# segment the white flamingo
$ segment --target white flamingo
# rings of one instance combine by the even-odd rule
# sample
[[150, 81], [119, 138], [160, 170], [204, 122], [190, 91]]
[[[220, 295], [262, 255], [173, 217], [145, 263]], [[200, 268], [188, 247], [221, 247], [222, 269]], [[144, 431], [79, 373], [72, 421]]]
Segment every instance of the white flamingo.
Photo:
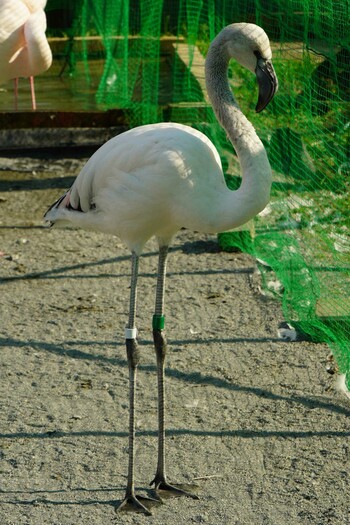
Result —
[[46, 17], [44, 11], [46, 0], [0, 0], [0, 61], [1, 65], [0, 72], [0, 83], [4, 83], [11, 79], [15, 80], [15, 106], [17, 110], [18, 86], [18, 77], [30, 77], [32, 108], [36, 110], [36, 104], [34, 84], [34, 76], [46, 71], [52, 63], [52, 54], [45, 34], [46, 28]]
[[260, 27], [252, 24], [240, 23], [230, 25], [223, 29], [211, 44], [206, 60], [206, 75], [207, 91], [218, 119], [226, 131], [239, 157], [242, 173], [242, 184], [238, 190], [230, 191], [225, 184], [219, 155], [215, 147], [205, 135], [189, 127], [173, 123], [150, 124], [132, 129], [113, 138], [95, 152], [81, 171], [73, 185], [46, 213], [45, 218], [52, 223], [66, 224], [116, 235], [126, 242], [132, 253], [132, 267], [129, 317], [125, 333], [130, 380], [129, 462], [126, 495], [119, 509], [128, 504], [147, 514], [151, 513], [134, 492], [134, 449], [135, 431], [134, 418], [136, 373], [139, 360], [135, 328], [136, 296], [139, 257], [147, 240], [155, 235], [159, 244], [158, 274], [153, 322], [153, 334], [157, 360], [159, 437], [157, 470], [153, 483], [156, 489], [167, 490], [192, 495], [167, 482], [165, 464], [164, 427], [164, 377], [166, 346], [164, 331], [164, 288], [168, 247], [175, 233], [183, 227], [201, 232], [212, 233], [234, 228], [246, 222], [264, 208], [268, 202], [271, 184], [271, 171], [266, 152], [252, 125], [242, 113], [231, 92], [227, 77], [227, 69], [230, 58], [234, 58], [244, 66], [256, 74], [259, 86], [259, 97], [256, 110], [261, 111], [272, 98], [277, 88], [277, 80], [271, 61], [271, 51], [268, 37]]

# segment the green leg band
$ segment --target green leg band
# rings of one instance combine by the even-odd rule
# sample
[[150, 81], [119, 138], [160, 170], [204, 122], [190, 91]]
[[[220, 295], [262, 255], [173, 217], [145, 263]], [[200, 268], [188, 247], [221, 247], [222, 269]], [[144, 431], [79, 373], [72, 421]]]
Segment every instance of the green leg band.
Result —
[[163, 315], [153, 315], [152, 326], [153, 329], [157, 329], [160, 330], [164, 329], [165, 323], [165, 316]]

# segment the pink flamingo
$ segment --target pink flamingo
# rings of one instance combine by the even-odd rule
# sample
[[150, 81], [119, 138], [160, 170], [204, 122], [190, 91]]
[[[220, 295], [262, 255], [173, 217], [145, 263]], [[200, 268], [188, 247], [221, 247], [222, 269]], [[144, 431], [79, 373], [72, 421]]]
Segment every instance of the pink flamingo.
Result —
[[32, 108], [36, 110], [36, 104], [34, 84], [34, 76], [47, 70], [52, 62], [52, 54], [45, 34], [46, 26], [46, 17], [44, 11], [46, 0], [0, 0], [0, 61], [1, 65], [0, 72], [0, 84], [14, 78], [15, 86], [15, 106], [17, 110], [18, 88], [18, 77], [30, 77]]

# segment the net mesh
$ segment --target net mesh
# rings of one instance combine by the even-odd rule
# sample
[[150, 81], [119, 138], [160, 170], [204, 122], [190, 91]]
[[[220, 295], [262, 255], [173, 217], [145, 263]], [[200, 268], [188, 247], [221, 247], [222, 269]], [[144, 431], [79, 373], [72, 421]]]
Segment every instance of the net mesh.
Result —
[[[48, 0], [47, 12], [65, 8], [66, 18], [56, 32], [68, 35], [70, 43], [78, 35], [88, 36], [79, 49], [68, 45], [66, 49], [67, 73], [74, 77], [79, 68], [78, 64], [83, 64], [84, 82], [91, 87], [91, 73], [97, 56], [103, 63], [94, 91], [96, 101], [100, 108], [124, 108], [130, 126], [166, 120], [190, 124], [207, 134], [216, 145], [221, 156], [228, 185], [234, 189], [240, 185], [240, 170], [235, 152], [215, 119], [204, 89], [203, 60], [210, 42], [223, 26], [236, 21], [247, 21], [262, 25], [272, 41], [274, 67], [280, 82], [279, 91], [267, 109], [258, 116], [254, 111], [257, 95], [256, 82], [252, 75], [235, 63], [231, 64], [229, 74], [235, 95], [244, 112], [254, 125], [267, 150], [273, 171], [272, 199], [269, 205], [256, 219], [248, 231], [219, 233], [219, 243], [224, 250], [241, 249], [255, 256], [260, 266], [265, 287], [282, 300], [285, 318], [315, 339], [327, 342], [335, 355], [340, 372], [347, 374], [347, 383], [350, 387], [349, 268], [349, 207], [350, 59], [349, 0], [243, 0], [237, 1], [215, 0], [155, 0], [82, 0], [65, 3], [61, 0]], [[97, 35], [103, 44], [97, 49], [90, 44]]]

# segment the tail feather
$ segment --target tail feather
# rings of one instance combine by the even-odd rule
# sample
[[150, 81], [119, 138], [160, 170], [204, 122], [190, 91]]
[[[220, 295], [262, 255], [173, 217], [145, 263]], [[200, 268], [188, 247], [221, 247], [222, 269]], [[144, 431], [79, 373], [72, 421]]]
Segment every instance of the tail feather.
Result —
[[[55, 211], [61, 208], [62, 209], [69, 210], [77, 212], [82, 212], [83, 210], [81, 209], [80, 202], [78, 202], [78, 207], [74, 208], [71, 203], [70, 196], [70, 190], [68, 190], [47, 209], [44, 218], [47, 222], [50, 227], [54, 225], [56, 221], [56, 215]], [[59, 221], [62, 218], [60, 217]]]
[[65, 199], [69, 192], [69, 190], [64, 194], [57, 200], [51, 205], [50, 206], [47, 210], [44, 215], [44, 219], [48, 213], [54, 208], [58, 208], [64, 199]]
[[80, 207], [80, 202], [78, 203], [78, 207], [76, 208], [71, 205], [70, 198], [70, 190], [66, 192], [56, 201], [49, 207], [44, 215], [44, 219], [46, 219], [49, 224], [49, 226], [52, 226], [55, 222], [55, 221], [52, 217], [48, 217], [52, 211], [61, 208], [69, 210], [77, 211], [78, 212], [82, 212], [81, 205]]

